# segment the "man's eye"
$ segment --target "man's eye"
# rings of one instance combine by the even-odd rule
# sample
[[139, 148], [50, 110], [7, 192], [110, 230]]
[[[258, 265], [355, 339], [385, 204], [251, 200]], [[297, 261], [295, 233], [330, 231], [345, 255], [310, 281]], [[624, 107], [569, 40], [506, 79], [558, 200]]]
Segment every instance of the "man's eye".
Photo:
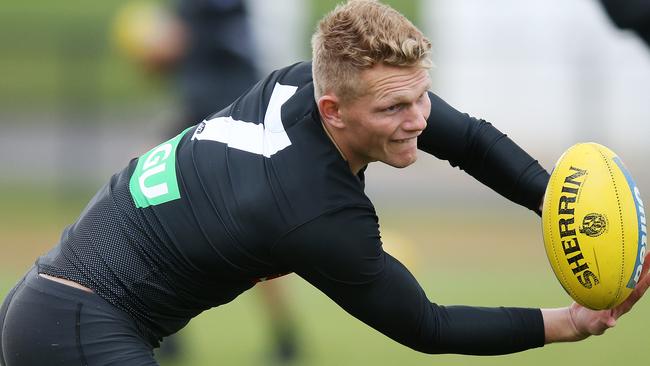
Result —
[[387, 108], [386, 107], [386, 111], [391, 112], [399, 111], [402, 107], [404, 105], [400, 104], [396, 104], [391, 106]]

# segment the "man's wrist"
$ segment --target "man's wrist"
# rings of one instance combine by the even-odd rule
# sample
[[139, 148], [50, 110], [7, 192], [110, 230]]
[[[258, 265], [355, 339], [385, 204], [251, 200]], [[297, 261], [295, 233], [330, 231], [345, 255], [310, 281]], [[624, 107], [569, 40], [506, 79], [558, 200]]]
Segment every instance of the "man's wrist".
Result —
[[577, 341], [582, 339], [585, 337], [581, 337], [571, 316], [570, 307], [564, 307], [566, 308], [542, 309], [541, 310], [544, 322], [545, 340], [545, 344], [560, 342], [568, 342]]

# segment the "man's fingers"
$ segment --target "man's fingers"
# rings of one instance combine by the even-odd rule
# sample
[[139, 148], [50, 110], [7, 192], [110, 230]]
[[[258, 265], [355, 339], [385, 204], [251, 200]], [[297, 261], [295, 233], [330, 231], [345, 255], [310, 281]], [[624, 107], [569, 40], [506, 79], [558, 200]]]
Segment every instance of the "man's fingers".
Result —
[[615, 326], [617, 322], [617, 320], [613, 317], [609, 317], [606, 323], [607, 327], [611, 328]]
[[639, 299], [644, 294], [650, 285], [650, 251], [645, 256], [640, 278], [636, 286], [634, 292], [639, 292]]
[[634, 291], [638, 296], [639, 299], [646, 291], [650, 285], [650, 251], [645, 255], [640, 278], [638, 281]]
[[636, 285], [634, 291], [630, 295], [624, 302], [614, 309], [614, 318], [618, 319], [622, 315], [628, 312], [644, 295], [650, 286], [650, 251], [645, 256], [640, 278]]
[[650, 277], [646, 274], [637, 284], [634, 290], [624, 302], [615, 308], [615, 317], [617, 318], [626, 313], [640, 300], [647, 290], [650, 284]]

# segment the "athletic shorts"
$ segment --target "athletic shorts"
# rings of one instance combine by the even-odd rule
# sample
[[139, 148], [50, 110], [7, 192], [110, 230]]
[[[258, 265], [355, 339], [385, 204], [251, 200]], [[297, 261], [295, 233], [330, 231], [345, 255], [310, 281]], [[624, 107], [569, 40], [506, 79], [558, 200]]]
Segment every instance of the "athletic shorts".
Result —
[[153, 347], [139, 333], [132, 318], [95, 294], [62, 284], [39, 276], [35, 266], [27, 274], [9, 293], [0, 309], [0, 366], [25, 366], [86, 365], [90, 366], [109, 365], [158, 365], [153, 356]]

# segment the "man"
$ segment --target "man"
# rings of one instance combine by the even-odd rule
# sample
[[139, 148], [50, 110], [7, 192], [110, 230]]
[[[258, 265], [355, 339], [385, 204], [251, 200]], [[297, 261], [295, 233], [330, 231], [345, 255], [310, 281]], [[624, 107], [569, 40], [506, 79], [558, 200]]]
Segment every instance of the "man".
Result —
[[422, 352], [488, 355], [516, 352], [554, 342], [579, 340], [605, 331], [643, 295], [650, 281], [646, 273], [629, 299], [615, 310], [595, 312], [575, 304], [559, 309], [489, 308], [438, 305], [429, 301], [420, 286], [404, 266], [382, 250], [377, 217], [372, 204], [363, 191], [365, 166], [376, 160], [400, 168], [415, 162], [417, 147], [458, 166], [508, 198], [538, 213], [549, 175], [532, 158], [491, 125], [458, 112], [428, 91], [429, 41], [408, 20], [390, 8], [371, 0], [358, 0], [338, 7], [321, 21], [313, 40], [313, 63], [299, 63], [274, 72], [224, 110], [134, 160], [94, 197], [75, 224], [65, 230], [59, 245], [41, 259], [8, 296], [2, 308], [2, 353], [4, 366], [74, 364], [156, 365], [151, 353], [159, 339], [177, 331], [202, 310], [227, 303], [259, 281], [293, 271], [314, 285], [348, 312], [398, 342]]

